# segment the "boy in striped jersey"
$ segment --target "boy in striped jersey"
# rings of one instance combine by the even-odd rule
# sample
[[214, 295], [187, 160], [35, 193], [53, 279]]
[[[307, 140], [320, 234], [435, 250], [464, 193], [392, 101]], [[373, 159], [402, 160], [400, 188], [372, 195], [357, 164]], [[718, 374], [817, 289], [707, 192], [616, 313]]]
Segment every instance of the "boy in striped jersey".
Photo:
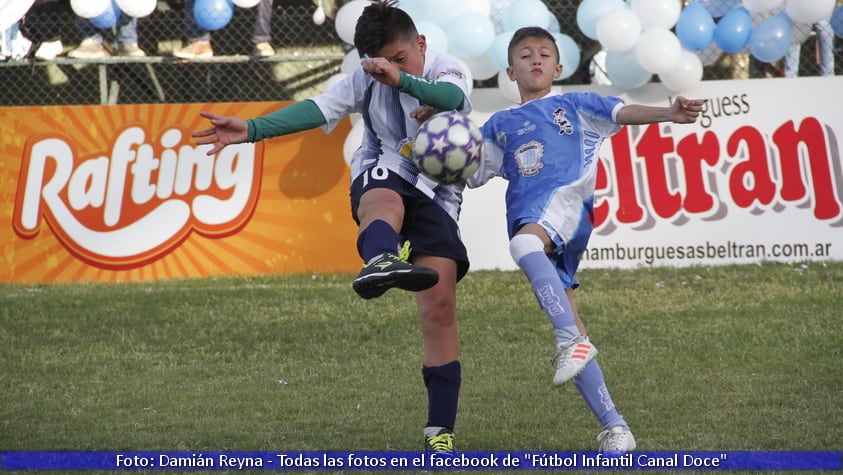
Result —
[[459, 236], [457, 224], [464, 185], [442, 185], [424, 177], [410, 160], [411, 142], [419, 125], [417, 114], [425, 106], [438, 110], [457, 110], [468, 114], [471, 110], [465, 74], [456, 59], [427, 52], [425, 36], [419, 34], [409, 15], [395, 6], [395, 2], [382, 0], [366, 6], [356, 24], [354, 44], [362, 59], [361, 67], [324, 93], [261, 117], [246, 120], [203, 112], [202, 116], [211, 121], [212, 127], [193, 134], [199, 144], [214, 144], [209, 154], [215, 153], [228, 144], [254, 141], [322, 126], [329, 132], [344, 116], [357, 112], [362, 114], [365, 125], [364, 141], [351, 160], [351, 193], [352, 215], [359, 225], [358, 250], [365, 264], [352, 287], [364, 299], [375, 298], [394, 287], [415, 292], [423, 340], [423, 378], [428, 394], [428, 418], [424, 431], [425, 449], [438, 452], [454, 452], [454, 430], [461, 377], [458, 328], [456, 320], [456, 283], [468, 270], [467, 252]]

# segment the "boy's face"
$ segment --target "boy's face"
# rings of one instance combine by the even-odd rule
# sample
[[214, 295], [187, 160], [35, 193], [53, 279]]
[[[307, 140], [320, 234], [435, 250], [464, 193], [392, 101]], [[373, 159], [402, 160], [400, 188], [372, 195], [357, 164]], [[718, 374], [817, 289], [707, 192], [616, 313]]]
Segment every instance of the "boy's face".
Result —
[[547, 38], [527, 37], [517, 43], [512, 52], [511, 64], [507, 69], [507, 74], [511, 80], [516, 81], [522, 93], [527, 92], [535, 92], [550, 88], [554, 79], [558, 78], [563, 71], [553, 42]]
[[401, 38], [386, 44], [375, 56], [382, 57], [388, 60], [403, 72], [417, 76], [422, 76], [424, 71], [424, 59], [426, 48], [426, 40], [423, 35], [419, 35], [413, 40]]

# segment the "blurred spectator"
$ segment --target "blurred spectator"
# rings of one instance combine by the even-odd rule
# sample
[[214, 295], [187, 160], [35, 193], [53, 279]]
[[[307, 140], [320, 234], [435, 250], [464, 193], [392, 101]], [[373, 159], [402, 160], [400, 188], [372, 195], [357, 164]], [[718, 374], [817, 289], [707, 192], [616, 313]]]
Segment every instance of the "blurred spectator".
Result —
[[[834, 33], [830, 21], [826, 19], [813, 25], [812, 29], [816, 37], [816, 47], [821, 76], [829, 76], [834, 75], [835, 66], [834, 55]], [[784, 73], [785, 77], [797, 77], [799, 74], [799, 68], [801, 52], [801, 43], [797, 43], [792, 46], [784, 59]]]
[[[68, 53], [69, 58], [86, 59], [96, 59], [111, 56], [115, 51], [111, 44], [105, 43], [101, 31], [94, 26], [89, 20], [78, 18], [77, 25], [84, 38], [78, 47]], [[118, 56], [143, 57], [147, 54], [138, 46], [137, 19], [126, 15], [121, 15], [118, 20], [116, 38], [117, 48], [116, 52]]]
[[20, 22], [16, 21], [4, 30], [0, 31], [0, 60], [21, 60], [28, 56], [32, 46], [32, 42], [24, 36], [20, 31]]
[[[188, 40], [186, 45], [172, 54], [176, 57], [187, 59], [212, 57], [214, 53], [211, 44], [211, 33], [200, 26], [194, 17], [194, 0], [186, 0], [184, 9], [185, 31]], [[253, 45], [253, 55], [260, 57], [270, 57], [275, 55], [275, 51], [271, 44], [271, 21], [273, 6], [273, 0], [262, 0], [253, 8], [255, 17], [251, 41]]]

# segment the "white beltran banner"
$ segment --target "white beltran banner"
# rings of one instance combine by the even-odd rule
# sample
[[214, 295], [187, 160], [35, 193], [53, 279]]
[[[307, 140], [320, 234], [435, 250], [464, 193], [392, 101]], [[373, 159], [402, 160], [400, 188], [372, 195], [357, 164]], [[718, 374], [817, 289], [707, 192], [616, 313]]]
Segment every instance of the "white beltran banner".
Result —
[[[594, 202], [595, 229], [582, 262], [582, 268], [630, 268], [640, 266], [676, 266], [743, 263], [843, 260], [843, 178], [840, 144], [836, 134], [843, 130], [843, 77], [706, 81], [683, 96], [706, 100], [704, 112], [695, 125], [665, 123], [625, 128], [603, 144]], [[480, 188], [466, 191], [461, 220], [462, 233], [474, 269], [517, 269], [509, 255], [504, 206], [505, 181], [497, 178]], [[609, 87], [566, 87], [563, 91], [590, 91], [622, 97], [627, 103], [667, 106], [676, 96], [658, 84], [651, 84], [630, 93]], [[475, 89], [472, 98], [475, 110], [471, 117], [480, 125], [495, 111], [510, 106], [497, 89]]]

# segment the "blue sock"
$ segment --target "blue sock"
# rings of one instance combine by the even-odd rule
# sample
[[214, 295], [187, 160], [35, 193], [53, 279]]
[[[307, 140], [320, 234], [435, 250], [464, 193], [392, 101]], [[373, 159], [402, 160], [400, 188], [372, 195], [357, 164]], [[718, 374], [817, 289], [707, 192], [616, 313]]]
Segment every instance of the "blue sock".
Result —
[[574, 383], [588, 407], [599, 421], [604, 429], [617, 426], [629, 427], [624, 419], [617, 411], [605, 383], [603, 373], [595, 358], [587, 364], [583, 370], [578, 375], [574, 377]]
[[388, 223], [382, 220], [375, 220], [359, 233], [357, 243], [358, 252], [364, 262], [369, 262], [372, 258], [384, 253], [389, 252], [396, 253], [400, 245], [401, 237]]
[[428, 397], [428, 414], [427, 427], [443, 427], [453, 431], [455, 425], [461, 379], [461, 366], [459, 361], [454, 361], [444, 365], [435, 367], [423, 366], [422, 370], [424, 383], [427, 389]]
[[543, 245], [540, 239], [536, 236], [528, 234], [514, 236], [510, 244], [510, 251], [513, 258], [529, 280], [540, 305], [554, 326], [557, 344], [566, 342], [580, 335], [576, 325], [572, 308], [565, 292], [564, 286], [555, 267], [544, 252]]

